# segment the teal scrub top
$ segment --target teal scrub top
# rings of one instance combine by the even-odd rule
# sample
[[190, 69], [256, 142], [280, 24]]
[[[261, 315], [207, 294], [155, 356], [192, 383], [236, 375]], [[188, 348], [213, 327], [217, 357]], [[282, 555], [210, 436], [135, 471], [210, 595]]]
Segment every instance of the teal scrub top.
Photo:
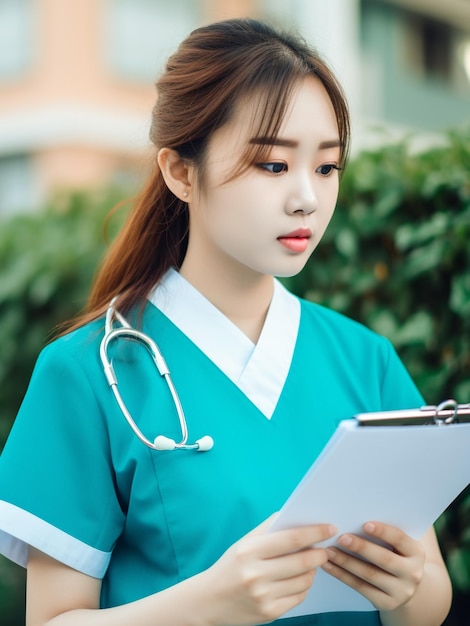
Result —
[[[175, 584], [211, 566], [228, 547], [280, 508], [329, 439], [340, 420], [361, 412], [421, 406], [424, 402], [390, 343], [354, 321], [318, 305], [301, 300], [297, 339], [288, 374], [271, 418], [267, 418], [213, 362], [155, 306], [148, 302], [142, 320], [143, 330], [157, 341], [167, 362], [185, 410], [191, 441], [209, 433], [216, 443], [211, 451], [153, 451], [142, 444], [132, 433], [116, 403], [104, 377], [98, 349], [103, 333], [103, 320], [95, 321], [51, 343], [40, 355], [27, 392], [0, 461], [0, 550], [12, 559], [26, 566], [28, 545], [32, 545], [60, 561], [91, 576], [102, 579], [101, 607], [109, 607], [131, 602]], [[180, 440], [178, 421], [165, 383], [159, 378], [143, 348], [129, 342], [121, 342], [112, 349], [113, 362], [126, 403], [142, 431], [151, 441], [158, 433]], [[364, 626], [381, 624], [377, 612], [359, 613], [334, 613], [279, 620], [282, 625]]]

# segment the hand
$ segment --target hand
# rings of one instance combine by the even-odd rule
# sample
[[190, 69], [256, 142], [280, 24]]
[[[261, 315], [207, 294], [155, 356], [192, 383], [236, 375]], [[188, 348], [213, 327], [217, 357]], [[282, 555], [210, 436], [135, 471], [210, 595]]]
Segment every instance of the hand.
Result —
[[337, 548], [328, 548], [328, 562], [322, 567], [325, 571], [364, 595], [379, 610], [390, 611], [406, 604], [414, 595], [422, 579], [424, 571], [425, 553], [424, 548], [420, 542], [413, 539], [397, 528], [377, 522], [369, 522], [364, 525], [363, 529], [366, 534], [387, 544], [390, 548], [375, 543], [365, 538], [350, 534], [342, 535], [338, 540], [339, 546], [345, 548], [346, 552]]
[[338, 532], [335, 528], [329, 525], [317, 525], [286, 530], [266, 534], [266, 530], [272, 522], [271, 518], [230, 547], [218, 561], [204, 573], [211, 596], [210, 600], [213, 611], [211, 623], [223, 625], [242, 626], [264, 623], [273, 621], [302, 601], [313, 583], [317, 568], [327, 562], [326, 549], [312, 547], [317, 543], [329, 538]]

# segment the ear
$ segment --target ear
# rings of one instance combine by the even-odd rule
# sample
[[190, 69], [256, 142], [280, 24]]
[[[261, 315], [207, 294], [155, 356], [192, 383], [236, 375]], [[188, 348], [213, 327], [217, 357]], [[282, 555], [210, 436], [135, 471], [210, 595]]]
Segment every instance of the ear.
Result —
[[167, 185], [174, 195], [183, 201], [188, 203], [192, 190], [193, 173], [194, 168], [181, 158], [181, 157], [175, 150], [168, 148], [163, 148], [159, 150], [157, 157], [158, 164]]

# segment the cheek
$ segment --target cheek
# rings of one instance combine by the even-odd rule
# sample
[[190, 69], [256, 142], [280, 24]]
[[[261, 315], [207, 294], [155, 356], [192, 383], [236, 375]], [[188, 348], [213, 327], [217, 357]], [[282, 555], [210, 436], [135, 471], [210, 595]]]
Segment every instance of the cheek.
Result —
[[236, 231], [243, 230], [245, 231], [255, 224], [257, 219], [261, 219], [258, 203], [255, 201], [256, 195], [245, 188], [240, 189], [240, 186], [231, 187], [228, 185], [213, 192], [206, 206], [208, 218], [215, 223], [225, 231], [232, 228]]

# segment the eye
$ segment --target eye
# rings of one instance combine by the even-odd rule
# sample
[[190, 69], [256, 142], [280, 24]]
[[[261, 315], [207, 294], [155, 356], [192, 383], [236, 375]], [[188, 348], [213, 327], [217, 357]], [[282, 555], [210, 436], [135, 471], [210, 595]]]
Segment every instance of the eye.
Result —
[[338, 171], [342, 169], [335, 164], [323, 164], [315, 170], [318, 173], [325, 177], [329, 176], [332, 174], [334, 170]]
[[270, 162], [268, 163], [257, 163], [256, 166], [261, 169], [270, 173], [275, 174], [279, 174], [287, 172], [288, 168], [286, 163], [280, 162]]

